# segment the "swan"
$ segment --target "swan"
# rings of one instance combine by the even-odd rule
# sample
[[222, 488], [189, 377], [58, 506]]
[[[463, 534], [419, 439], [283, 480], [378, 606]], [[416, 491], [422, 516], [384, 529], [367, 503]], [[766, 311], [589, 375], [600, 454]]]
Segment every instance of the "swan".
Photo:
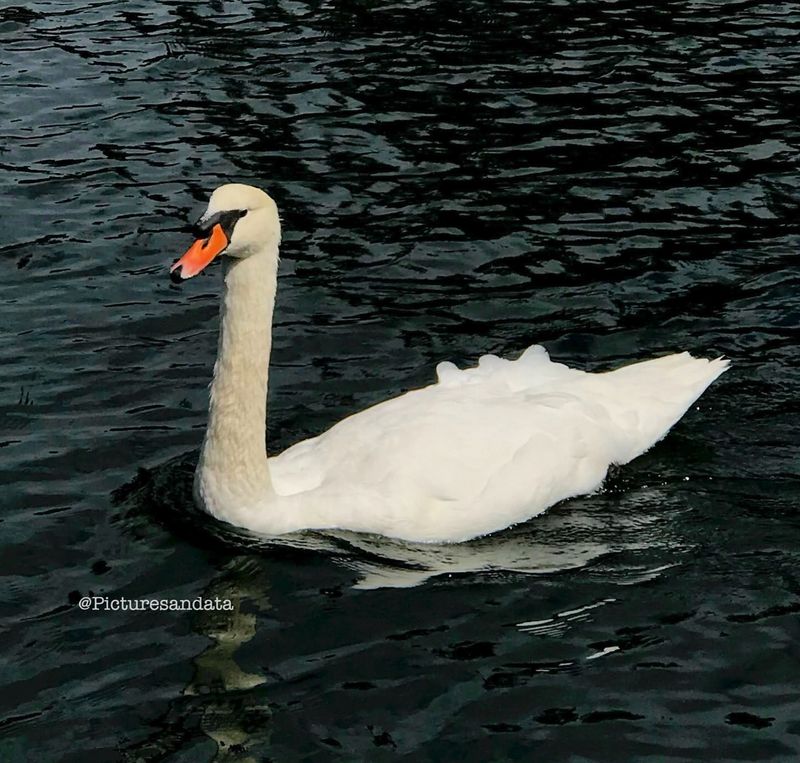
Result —
[[197, 226], [197, 239], [169, 271], [175, 283], [193, 277], [221, 254], [223, 275], [218, 350], [210, 391], [208, 422], [192, 489], [197, 505], [214, 517], [259, 534], [278, 535], [303, 530], [345, 530], [377, 534], [415, 542], [462, 542], [529, 519], [562, 500], [599, 489], [610, 465], [627, 463], [660, 441], [700, 395], [728, 366], [728, 359], [698, 359], [685, 352], [631, 364], [609, 372], [589, 373], [551, 361], [544, 347], [532, 345], [513, 361], [485, 354], [474, 367], [461, 370], [448, 361], [436, 366], [437, 382], [412, 390], [343, 419], [323, 434], [295, 444], [278, 455], [268, 457], [265, 441], [268, 375], [281, 229], [276, 203], [263, 190], [235, 182], [215, 189]]

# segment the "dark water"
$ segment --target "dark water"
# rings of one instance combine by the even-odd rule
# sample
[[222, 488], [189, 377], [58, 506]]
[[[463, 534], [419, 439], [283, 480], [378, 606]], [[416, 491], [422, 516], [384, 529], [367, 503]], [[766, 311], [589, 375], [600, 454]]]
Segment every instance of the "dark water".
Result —
[[[800, 572], [798, 418], [800, 9], [796, 3], [583, 1], [490, 2], [59, 2], [43, 0], [0, 9], [3, 325], [0, 373], [2, 694], [0, 761], [384, 761], [576, 761], [795, 760], [800, 746]], [[282, 207], [285, 237], [271, 381], [271, 445], [276, 451], [370, 403], [431, 380], [436, 361], [470, 362], [485, 352], [513, 353], [541, 341], [558, 360], [593, 369], [678, 349], [732, 357], [734, 365], [662, 444], [611, 478], [602, 493], [565, 503], [524, 526], [460, 547], [420, 547], [358, 536], [309, 536], [269, 545], [197, 517], [186, 498], [205, 420], [206, 389], [215, 350], [218, 271], [178, 288], [168, 284], [165, 267], [189, 242], [183, 228], [210, 189], [231, 179], [267, 186]], [[131, 598], [229, 598], [234, 613], [82, 612], [74, 604], [86, 593]]]

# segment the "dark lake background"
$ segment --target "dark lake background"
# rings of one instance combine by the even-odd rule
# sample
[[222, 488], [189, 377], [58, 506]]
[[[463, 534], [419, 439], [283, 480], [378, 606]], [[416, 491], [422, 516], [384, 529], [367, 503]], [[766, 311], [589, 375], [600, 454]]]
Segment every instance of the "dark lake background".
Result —
[[[800, 751], [800, 547], [798, 433], [800, 6], [796, 3], [561, 0], [134, 2], [38, 0], [0, 7], [1, 328], [0, 379], [1, 761], [793, 761]], [[195, 515], [188, 499], [216, 346], [219, 270], [176, 288], [166, 268], [190, 243], [185, 229], [212, 188], [231, 179], [263, 185], [280, 205], [285, 227], [270, 395], [270, 447], [275, 452], [380, 399], [432, 381], [436, 362], [473, 363], [482, 353], [514, 354], [539, 341], [560, 361], [593, 370], [676, 350], [731, 357], [733, 365], [661, 444], [610, 479], [602, 493], [566, 502], [527, 524], [464, 546], [428, 548], [345, 534], [259, 542]], [[74, 604], [85, 594], [158, 599], [222, 596], [235, 602], [234, 613], [82, 612]]]

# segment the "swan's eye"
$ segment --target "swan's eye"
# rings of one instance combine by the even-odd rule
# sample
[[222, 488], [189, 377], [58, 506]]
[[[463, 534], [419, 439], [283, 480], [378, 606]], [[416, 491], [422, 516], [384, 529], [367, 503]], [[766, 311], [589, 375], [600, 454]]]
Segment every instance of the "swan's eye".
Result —
[[194, 227], [194, 233], [196, 238], [208, 238], [215, 225], [219, 224], [228, 239], [231, 239], [236, 222], [242, 217], [246, 215], [248, 210], [231, 210], [216, 213], [207, 218], [200, 218]]

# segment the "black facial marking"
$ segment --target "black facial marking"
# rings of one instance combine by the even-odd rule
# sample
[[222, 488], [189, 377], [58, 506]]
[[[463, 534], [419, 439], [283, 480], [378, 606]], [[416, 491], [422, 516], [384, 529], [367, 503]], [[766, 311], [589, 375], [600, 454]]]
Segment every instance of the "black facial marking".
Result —
[[230, 242], [236, 222], [242, 217], [247, 214], [247, 210], [231, 210], [217, 213], [206, 219], [201, 218], [194, 226], [194, 234], [196, 238], [201, 239], [209, 237], [214, 226], [219, 224]]

